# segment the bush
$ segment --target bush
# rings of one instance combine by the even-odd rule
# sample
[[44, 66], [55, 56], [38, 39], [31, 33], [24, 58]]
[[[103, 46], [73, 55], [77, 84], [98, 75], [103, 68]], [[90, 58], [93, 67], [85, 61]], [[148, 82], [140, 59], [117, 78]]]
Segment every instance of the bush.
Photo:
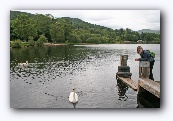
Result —
[[22, 47], [29, 47], [31, 45], [27, 42], [22, 42]]
[[34, 46], [35, 44], [34, 38], [33, 37], [29, 37], [29, 40], [28, 41], [30, 46]]
[[18, 39], [16, 40], [15, 41], [11, 43], [11, 46], [14, 48], [21, 48], [22, 47], [22, 43], [21, 40]]
[[121, 44], [121, 42], [117, 41], [116, 40], [116, 44]]
[[43, 35], [40, 35], [40, 37], [37, 41], [37, 45], [39, 46], [43, 46], [43, 44], [48, 42], [47, 38]]

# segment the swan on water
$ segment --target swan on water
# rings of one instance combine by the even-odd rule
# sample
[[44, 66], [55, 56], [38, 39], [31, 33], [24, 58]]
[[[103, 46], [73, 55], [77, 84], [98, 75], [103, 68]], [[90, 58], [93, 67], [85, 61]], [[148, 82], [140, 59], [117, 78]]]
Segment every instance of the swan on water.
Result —
[[28, 66], [28, 61], [25, 62], [27, 63], [18, 63], [19, 66]]
[[75, 88], [73, 86], [73, 91], [70, 93], [69, 98], [69, 102], [73, 103], [77, 103], [78, 101], [78, 96], [75, 92]]

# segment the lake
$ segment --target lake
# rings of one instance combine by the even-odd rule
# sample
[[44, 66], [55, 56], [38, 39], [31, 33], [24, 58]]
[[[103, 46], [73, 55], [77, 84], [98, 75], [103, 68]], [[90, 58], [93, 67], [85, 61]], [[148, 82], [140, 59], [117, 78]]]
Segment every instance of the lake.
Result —
[[[139, 62], [135, 61], [134, 62], [135, 58], [141, 57], [136, 53], [136, 48], [139, 44], [99, 44], [97, 45], [70, 45], [56, 46], [34, 47], [22, 48], [18, 49], [12, 48], [10, 50], [10, 107], [13, 108], [81, 108], [134, 108], [139, 107], [137, 99], [137, 92], [133, 90], [129, 87], [121, 82], [116, 80], [116, 74], [118, 71], [118, 67], [120, 64], [120, 54], [128, 54], [129, 58], [126, 65], [130, 66], [130, 71], [132, 74], [131, 78], [137, 82], [139, 76], [138, 72], [138, 68]], [[141, 44], [144, 49], [152, 51], [156, 54], [154, 67], [153, 70], [154, 79], [157, 81], [160, 81], [160, 44]], [[68, 97], [74, 86], [76, 88], [76, 92], [79, 97], [79, 101], [75, 106], [69, 102]], [[23, 67], [18, 65], [17, 63], [26, 62], [27, 59], [29, 63], [27, 67]]]

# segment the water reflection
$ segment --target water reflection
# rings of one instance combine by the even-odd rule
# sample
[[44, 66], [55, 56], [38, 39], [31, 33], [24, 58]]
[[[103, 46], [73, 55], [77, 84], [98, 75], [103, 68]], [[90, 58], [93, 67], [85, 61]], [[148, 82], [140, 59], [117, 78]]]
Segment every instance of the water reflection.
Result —
[[73, 107], [76, 108], [76, 103], [73, 103]]
[[118, 100], [125, 101], [129, 98], [127, 96], [126, 93], [127, 89], [128, 91], [128, 86], [121, 81], [122, 80], [117, 80], [118, 96], [119, 96]]

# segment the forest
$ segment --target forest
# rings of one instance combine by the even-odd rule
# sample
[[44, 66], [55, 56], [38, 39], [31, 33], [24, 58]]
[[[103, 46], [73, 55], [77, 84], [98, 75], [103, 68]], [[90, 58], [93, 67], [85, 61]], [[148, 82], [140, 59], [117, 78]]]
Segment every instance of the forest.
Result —
[[86, 22], [77, 18], [73, 18], [67, 17], [57, 18], [53, 16], [50, 14], [34, 14], [17, 11], [10, 11], [10, 46], [12, 47], [33, 46], [41, 46], [45, 43], [54, 43], [75, 44], [104, 44], [111, 43], [115, 44], [128, 43], [132, 44], [138, 42], [138, 40], [142, 40], [142, 43], [152, 44], [153, 43], [159, 44], [160, 42], [160, 32], [158, 33], [140, 32], [131, 30], [130, 28], [125, 28], [113, 29], [106, 27]]

